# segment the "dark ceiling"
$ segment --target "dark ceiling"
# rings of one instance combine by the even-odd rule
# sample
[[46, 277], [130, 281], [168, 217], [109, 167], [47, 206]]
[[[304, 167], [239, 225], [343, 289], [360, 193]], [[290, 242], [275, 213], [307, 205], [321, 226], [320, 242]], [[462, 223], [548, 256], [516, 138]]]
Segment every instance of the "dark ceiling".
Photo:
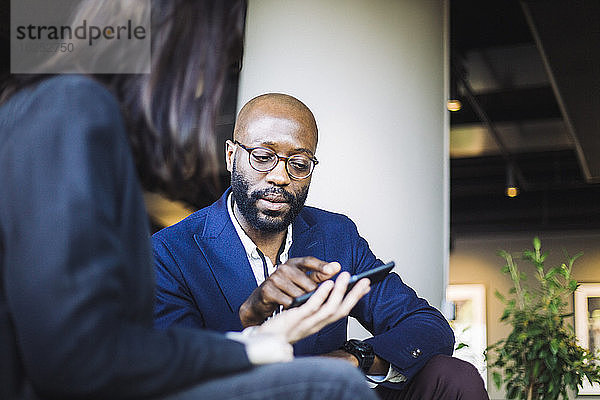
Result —
[[[451, 231], [453, 236], [503, 232], [600, 229], [600, 0], [483, 1], [479, 0], [450, 0], [451, 52], [452, 68], [451, 83], [463, 104], [462, 110], [451, 113]], [[513, 169], [520, 191], [518, 197], [508, 198], [505, 194], [508, 165]]]

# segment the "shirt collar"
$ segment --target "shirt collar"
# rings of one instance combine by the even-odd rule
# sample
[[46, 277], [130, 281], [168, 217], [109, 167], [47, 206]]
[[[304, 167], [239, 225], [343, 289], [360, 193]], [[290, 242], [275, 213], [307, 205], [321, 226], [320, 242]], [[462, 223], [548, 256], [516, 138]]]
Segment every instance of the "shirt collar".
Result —
[[[230, 193], [227, 199], [227, 210], [230, 218], [240, 239], [242, 243], [248, 258], [251, 259], [253, 252], [257, 252], [258, 248], [252, 240], [246, 233], [241, 226], [234, 214], [232, 205], [233, 205], [232, 193]], [[292, 224], [288, 224], [287, 231], [284, 249], [280, 256], [280, 259], [282, 263], [286, 262], [289, 257], [289, 251], [291, 247], [292, 243]]]

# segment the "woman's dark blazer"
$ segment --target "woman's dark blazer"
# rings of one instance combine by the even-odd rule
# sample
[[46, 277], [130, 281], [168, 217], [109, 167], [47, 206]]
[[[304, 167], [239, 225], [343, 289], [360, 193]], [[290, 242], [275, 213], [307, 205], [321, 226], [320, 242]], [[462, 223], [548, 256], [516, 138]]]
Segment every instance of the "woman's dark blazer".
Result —
[[99, 83], [82, 76], [58, 76], [19, 92], [0, 108], [0, 399], [45, 397], [64, 398], [138, 398], [164, 394], [211, 377], [250, 367], [243, 345], [207, 331], [179, 329], [155, 331], [152, 326], [154, 282], [147, 216], [119, 106], [115, 98]]

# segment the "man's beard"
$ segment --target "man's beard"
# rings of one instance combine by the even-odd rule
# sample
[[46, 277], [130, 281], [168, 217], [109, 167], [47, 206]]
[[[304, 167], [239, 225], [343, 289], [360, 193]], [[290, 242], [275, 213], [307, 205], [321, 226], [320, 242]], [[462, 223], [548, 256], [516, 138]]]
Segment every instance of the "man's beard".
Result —
[[[255, 229], [261, 232], [270, 233], [275, 233], [284, 231], [293, 221], [300, 212], [303, 207], [307, 197], [309, 187], [308, 185], [296, 196], [282, 188], [274, 186], [249, 193], [249, 183], [236, 169], [236, 162], [234, 162], [231, 179], [232, 193], [238, 208], [245, 220]], [[257, 200], [269, 194], [276, 194], [282, 196], [289, 203], [290, 207], [287, 212], [283, 212], [272, 210], [265, 210], [260, 212], [256, 206]]]

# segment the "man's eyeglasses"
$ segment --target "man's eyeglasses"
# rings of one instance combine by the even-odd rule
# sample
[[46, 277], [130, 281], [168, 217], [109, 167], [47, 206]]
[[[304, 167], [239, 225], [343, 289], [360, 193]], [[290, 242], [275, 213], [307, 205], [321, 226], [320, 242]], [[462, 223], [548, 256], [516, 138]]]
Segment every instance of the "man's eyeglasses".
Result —
[[248, 152], [249, 158], [249, 163], [254, 170], [261, 172], [268, 172], [274, 169], [280, 160], [284, 160], [287, 173], [294, 179], [304, 179], [310, 176], [318, 162], [317, 158], [301, 154], [296, 154], [289, 157], [280, 156], [272, 150], [267, 148], [261, 147], [248, 148], [237, 141], [233, 142]]

